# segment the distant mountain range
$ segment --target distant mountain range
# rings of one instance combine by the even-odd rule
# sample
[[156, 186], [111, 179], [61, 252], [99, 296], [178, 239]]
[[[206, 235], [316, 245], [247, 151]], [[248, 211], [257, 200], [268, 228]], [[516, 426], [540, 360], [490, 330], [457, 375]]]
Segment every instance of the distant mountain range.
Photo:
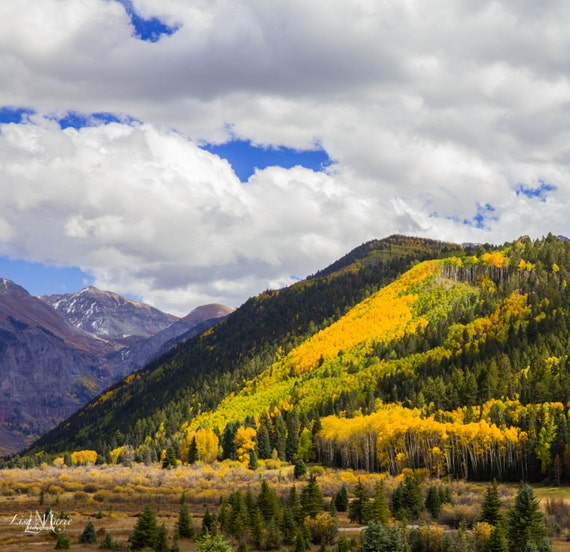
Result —
[[90, 287], [77, 293], [39, 297], [33, 297], [26, 290], [9, 280], [0, 277], [0, 455], [18, 451], [75, 411], [114, 382], [140, 368], [176, 344], [202, 331], [228, 314], [232, 310], [219, 304], [199, 307], [183, 318], [164, 313], [143, 303], [130, 300], [113, 293]]

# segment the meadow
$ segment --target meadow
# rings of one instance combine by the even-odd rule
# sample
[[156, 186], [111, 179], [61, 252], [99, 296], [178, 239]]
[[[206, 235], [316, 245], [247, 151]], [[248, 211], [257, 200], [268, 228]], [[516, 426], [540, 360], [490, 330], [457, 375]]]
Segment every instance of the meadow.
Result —
[[[291, 465], [277, 461], [263, 461], [255, 472], [237, 462], [226, 461], [208, 465], [186, 465], [164, 470], [158, 465], [95, 465], [68, 467], [45, 466], [31, 469], [0, 469], [0, 547], [1, 551], [54, 550], [57, 536], [46, 526], [29, 535], [25, 532], [26, 520], [43, 515], [48, 507], [52, 510], [54, 519], [59, 520], [73, 550], [97, 550], [105, 534], [109, 533], [121, 549], [127, 549], [129, 536], [145, 506], [150, 505], [156, 513], [159, 524], [165, 523], [171, 545], [183, 498], [188, 506], [194, 527], [199, 531], [206, 511], [217, 513], [221, 497], [237, 490], [258, 492], [263, 480], [285, 498], [294, 484], [300, 490], [306, 483], [306, 479], [295, 479]], [[463, 519], [470, 528], [477, 522], [486, 484], [451, 481], [446, 483], [452, 491], [454, 503], [444, 506], [438, 520], [439, 525], [456, 529]], [[387, 496], [391, 496], [401, 478], [369, 473], [327, 469], [317, 466], [313, 468], [327, 505], [344, 483], [351, 495], [360, 480], [372, 495], [376, 483], [382, 479]], [[560, 552], [570, 550], [570, 543], [566, 542], [570, 520], [570, 490], [557, 488], [537, 488], [536, 493], [546, 514], [547, 523], [553, 536], [553, 550]], [[358, 539], [361, 529], [349, 520], [345, 512], [338, 512], [338, 529], [349, 539]], [[97, 544], [79, 544], [78, 539], [90, 520], [96, 526]], [[512, 504], [516, 491], [516, 485], [499, 485], [505, 508]], [[179, 546], [182, 551], [193, 551], [197, 548], [194, 540], [180, 539]], [[238, 543], [231, 543], [235, 551]], [[431, 481], [426, 479], [424, 489]], [[285, 551], [293, 547], [280, 547]], [[425, 523], [432, 523], [426, 516]]]

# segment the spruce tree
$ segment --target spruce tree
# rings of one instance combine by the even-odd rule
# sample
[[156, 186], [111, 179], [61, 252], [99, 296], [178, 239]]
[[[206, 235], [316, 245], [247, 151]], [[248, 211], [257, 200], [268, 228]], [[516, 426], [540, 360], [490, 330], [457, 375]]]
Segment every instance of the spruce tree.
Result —
[[208, 506], [202, 520], [202, 536], [207, 534], [212, 535], [216, 534], [217, 530], [217, 520], [216, 515], [210, 512], [209, 508]]
[[375, 521], [381, 523], [385, 528], [388, 524], [390, 517], [390, 511], [387, 498], [385, 492], [383, 480], [376, 484], [373, 500], [369, 504], [368, 513], [367, 517], [369, 521]]
[[188, 456], [188, 463], [190, 464], [194, 464], [197, 460], [198, 462], [198, 452], [197, 443], [195, 435], [194, 435], [192, 439], [189, 447]]
[[181, 508], [179, 514], [178, 520], [176, 524], [176, 533], [179, 538], [193, 538], [195, 534], [190, 515], [187, 505], [183, 503]]
[[440, 494], [437, 488], [433, 485], [428, 488], [428, 490], [425, 501], [425, 507], [426, 509], [434, 520], [437, 520], [441, 511], [441, 503]]
[[301, 505], [303, 516], [315, 517], [320, 512], [324, 509], [324, 503], [321, 491], [315, 475], [313, 473], [310, 477], [307, 485], [303, 489], [301, 495]]
[[349, 496], [347, 488], [345, 484], [343, 484], [335, 496], [335, 504], [337, 512], [346, 512], [348, 508], [349, 502]]
[[91, 544], [97, 542], [97, 537], [95, 527], [92, 521], [89, 521], [84, 530], [80, 536], [78, 542], [82, 544]]
[[528, 546], [534, 546], [540, 551], [544, 551], [548, 544], [545, 540], [547, 536], [547, 530], [545, 524], [543, 515], [539, 508], [539, 503], [534, 494], [533, 490], [530, 486], [525, 484], [521, 488], [518, 493], [513, 507], [510, 512], [508, 518], [508, 530], [509, 552], [525, 552]]
[[401, 541], [398, 531], [394, 527], [389, 529], [385, 528], [383, 524], [378, 522], [371, 522], [363, 532], [361, 536], [358, 552], [404, 552], [404, 546]]
[[481, 509], [480, 521], [486, 522], [495, 526], [503, 520], [503, 516], [501, 511], [502, 505], [502, 501], [500, 497], [497, 483], [495, 479], [486, 489], [484, 494], [484, 498]]
[[260, 418], [260, 425], [256, 437], [256, 443], [258, 458], [261, 459], [270, 459], [272, 454], [272, 450], [270, 441], [269, 420], [267, 414], [263, 414]]
[[280, 510], [278, 497], [276, 493], [269, 485], [266, 480], [262, 480], [260, 492], [257, 498], [257, 505], [261, 511], [264, 519], [267, 522], [274, 518], [276, 518]]
[[509, 552], [505, 530], [504, 526], [502, 522], [501, 522], [494, 526], [492, 530], [486, 545], [483, 552]]
[[197, 552], [232, 552], [231, 548], [227, 541], [220, 535], [213, 535], [209, 533], [205, 533], [200, 540], [197, 545]]
[[118, 545], [109, 532], [106, 532], [104, 537], [99, 547], [100, 549], [113, 550], [118, 549]]
[[54, 549], [59, 550], [63, 550], [70, 549], [70, 543], [69, 539], [64, 533], [60, 533], [58, 536], [56, 544], [54, 548]]
[[348, 518], [353, 522], [361, 525], [367, 522], [368, 518], [368, 512], [369, 494], [367, 490], [363, 485], [360, 477], [354, 491], [354, 498], [350, 501], [348, 509]]
[[153, 549], [154, 552], [169, 552], [168, 541], [168, 536], [166, 527], [164, 522], [158, 529]]
[[158, 526], [155, 514], [150, 505], [147, 505], [141, 515], [138, 519], [133, 530], [128, 539], [128, 541], [132, 550], [140, 550], [146, 547], [151, 548], [154, 546], [158, 533]]

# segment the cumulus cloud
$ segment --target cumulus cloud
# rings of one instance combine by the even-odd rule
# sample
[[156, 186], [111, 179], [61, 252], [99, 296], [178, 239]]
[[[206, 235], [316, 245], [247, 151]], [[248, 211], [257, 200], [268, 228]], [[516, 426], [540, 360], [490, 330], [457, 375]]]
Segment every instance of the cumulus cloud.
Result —
[[[35, 0], [0, 4], [0, 74], [3, 104], [34, 110], [30, 121], [2, 126], [0, 137], [0, 254], [87, 269], [101, 287], [135, 293], [165, 309], [181, 312], [208, 300], [237, 305], [248, 296], [318, 270], [364, 240], [399, 232], [453, 240], [501, 242], [525, 233], [537, 237], [550, 231], [569, 234], [570, 102], [570, 34], [570, 4], [564, 0], [532, 1], [406, 1], [265, 0], [132, 0], [132, 7], [142, 18], [157, 18], [177, 31], [153, 43], [140, 40], [122, 3], [111, 0]], [[307, 148], [319, 143], [336, 163], [325, 172], [270, 167], [241, 184], [227, 162], [200, 149], [202, 142], [224, 142], [234, 136], [256, 144]], [[107, 112], [128, 117], [127, 122], [64, 130], [48, 118], [72, 110], [84, 113]], [[521, 189], [537, 189], [542, 181], [548, 185], [541, 195], [519, 193]]]

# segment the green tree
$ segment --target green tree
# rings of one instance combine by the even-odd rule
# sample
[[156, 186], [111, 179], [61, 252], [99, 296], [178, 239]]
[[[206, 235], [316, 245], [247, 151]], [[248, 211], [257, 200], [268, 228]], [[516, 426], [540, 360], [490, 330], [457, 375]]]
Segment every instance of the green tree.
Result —
[[504, 526], [502, 522], [501, 522], [494, 526], [489, 537], [489, 539], [484, 549], [484, 552], [509, 552], [505, 530]]
[[350, 520], [355, 523], [362, 524], [366, 523], [368, 519], [368, 506], [370, 497], [368, 491], [363, 485], [360, 477], [354, 491], [354, 498], [350, 501], [348, 509], [348, 516]]
[[185, 539], [194, 537], [195, 532], [187, 505], [184, 502], [181, 507], [176, 525], [176, 533], [179, 538], [183, 538]]
[[260, 424], [257, 432], [256, 439], [256, 443], [258, 458], [263, 459], [271, 459], [272, 451], [270, 439], [270, 425], [268, 415], [265, 413], [260, 416]]
[[257, 505], [262, 513], [264, 520], [267, 522], [274, 518], [277, 518], [280, 510], [279, 501], [278, 497], [274, 490], [270, 487], [266, 480], [262, 480], [260, 492], [257, 498]]
[[89, 521], [79, 538], [78, 542], [82, 544], [89, 544], [96, 543], [97, 541], [96, 529], [92, 521]]
[[217, 519], [215, 514], [211, 513], [208, 506], [202, 520], [202, 536], [207, 534], [211, 535], [215, 535], [217, 532]]
[[113, 550], [118, 549], [118, 545], [114, 539], [112, 537], [111, 533], [107, 532], [106, 531], [104, 539], [103, 538], [99, 547], [100, 549]]
[[156, 516], [150, 505], [147, 505], [141, 515], [138, 519], [132, 532], [129, 536], [128, 541], [132, 550], [140, 550], [146, 548], [144, 547], [152, 548], [155, 544], [158, 533], [158, 526]]
[[358, 552], [404, 552], [405, 548], [401, 540], [397, 529], [393, 527], [389, 529], [385, 528], [383, 524], [379, 522], [371, 522], [362, 533], [358, 549]]
[[441, 511], [441, 502], [440, 493], [436, 487], [432, 485], [428, 489], [425, 501], [425, 507], [435, 521], [437, 519]]
[[190, 464], [194, 464], [198, 459], [198, 452], [197, 443], [195, 435], [194, 435], [191, 440], [188, 452], [188, 463]]
[[201, 537], [201, 538], [197, 544], [197, 552], [232, 552], [230, 546], [226, 540], [220, 535], [213, 535], [207, 532]]
[[162, 462], [162, 469], [170, 469], [176, 467], [177, 463], [177, 456], [175, 448], [172, 446], [167, 448], [164, 458]]
[[294, 476], [297, 480], [298, 479], [302, 477], [306, 474], [307, 470], [307, 468], [305, 463], [301, 458], [297, 457], [295, 457], [293, 461], [294, 467]]
[[64, 533], [60, 533], [58, 536], [54, 549], [59, 550], [66, 549], [70, 549], [70, 543], [69, 539]]
[[164, 522], [158, 529], [156, 538], [155, 543], [153, 549], [154, 552], [169, 552], [167, 530]]
[[540, 510], [538, 500], [535, 496], [533, 490], [530, 486], [525, 484], [520, 489], [508, 517], [508, 539], [510, 552], [524, 552], [528, 546], [535, 546], [539, 551], [543, 551], [547, 550], [545, 540], [547, 536], [547, 531], [543, 515]]
[[405, 518], [411, 520], [416, 520], [425, 508], [423, 496], [419, 482], [415, 475], [409, 470], [404, 472], [404, 479], [396, 488], [392, 496], [392, 509], [396, 517], [401, 520]]
[[335, 496], [335, 507], [338, 512], [346, 512], [348, 508], [349, 502], [349, 496], [347, 488], [344, 482], [341, 488], [337, 492]]
[[316, 477], [313, 473], [309, 478], [308, 484], [302, 489], [301, 498], [301, 508], [304, 517], [314, 517], [324, 509], [324, 502], [320, 488], [317, 481]]
[[381, 481], [376, 484], [373, 500], [369, 503], [368, 514], [368, 521], [374, 521], [379, 522], [386, 527], [387, 526], [391, 515], [386, 495], [383, 481]]
[[502, 501], [499, 492], [496, 480], [494, 480], [485, 490], [483, 502], [481, 507], [482, 509], [480, 517], [480, 521], [486, 522], [495, 526], [503, 520], [502, 507]]

